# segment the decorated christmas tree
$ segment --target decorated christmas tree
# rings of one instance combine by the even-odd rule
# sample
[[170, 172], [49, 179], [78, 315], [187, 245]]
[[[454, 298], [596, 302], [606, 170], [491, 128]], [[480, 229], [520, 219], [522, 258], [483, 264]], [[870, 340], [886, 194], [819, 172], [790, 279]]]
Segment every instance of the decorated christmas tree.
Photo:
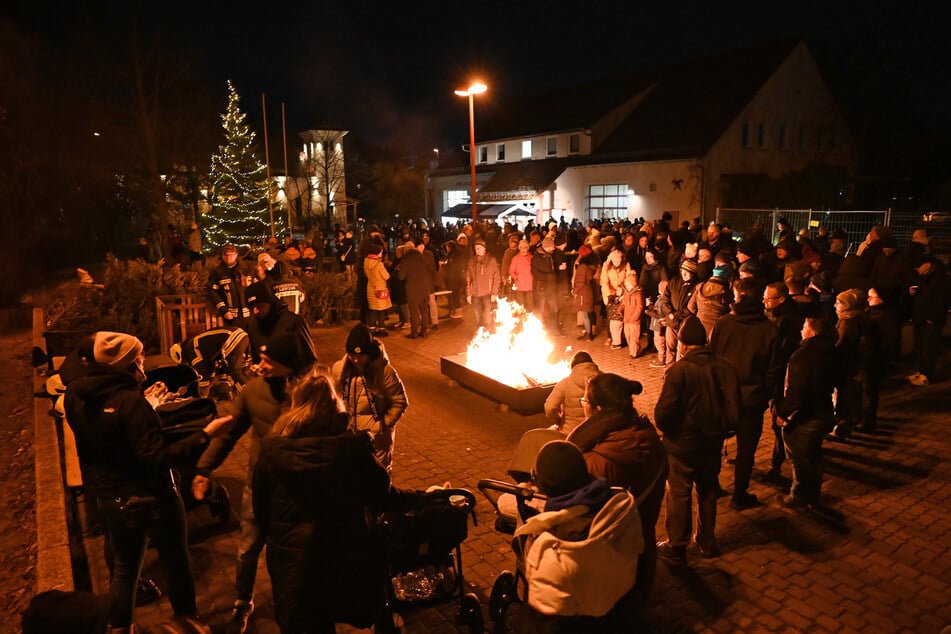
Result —
[[[244, 246], [265, 240], [272, 235], [271, 220], [268, 203], [268, 191], [265, 166], [257, 157], [257, 148], [254, 141], [255, 135], [246, 122], [246, 115], [239, 108], [240, 98], [230, 80], [228, 84], [229, 96], [227, 111], [221, 116], [226, 141], [211, 158], [211, 172], [212, 190], [210, 200], [212, 207], [203, 217], [203, 228], [209, 244], [215, 247], [228, 243]], [[286, 227], [279, 214], [275, 216], [274, 235], [282, 235]]]

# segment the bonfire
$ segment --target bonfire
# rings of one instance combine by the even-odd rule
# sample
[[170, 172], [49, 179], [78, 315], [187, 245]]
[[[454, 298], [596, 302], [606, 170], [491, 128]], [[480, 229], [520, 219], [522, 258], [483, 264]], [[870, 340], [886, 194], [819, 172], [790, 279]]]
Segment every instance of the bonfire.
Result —
[[467, 349], [465, 367], [514, 388], [525, 388], [555, 384], [570, 373], [569, 361], [557, 357], [554, 343], [548, 336], [540, 320], [517, 303], [500, 298], [495, 313], [495, 327], [493, 332], [481, 327]]

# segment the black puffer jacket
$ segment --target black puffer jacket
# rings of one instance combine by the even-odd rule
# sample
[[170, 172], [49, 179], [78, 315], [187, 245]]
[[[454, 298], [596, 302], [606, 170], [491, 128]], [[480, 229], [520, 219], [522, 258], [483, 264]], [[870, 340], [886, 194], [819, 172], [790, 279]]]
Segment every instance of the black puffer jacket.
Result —
[[375, 458], [368, 434], [347, 432], [337, 436], [301, 437], [270, 436], [264, 439], [253, 482], [253, 506], [256, 519], [264, 528], [267, 538], [267, 563], [273, 586], [276, 618], [283, 631], [309, 631], [317, 617], [364, 627], [371, 626], [382, 605], [382, 558], [372, 549], [368, 509], [380, 508], [388, 496], [389, 476]]
[[158, 415], [144, 397], [139, 383], [133, 375], [98, 364], [91, 364], [87, 375], [73, 380], [68, 387], [65, 400], [67, 420], [75, 435], [79, 457], [84, 466], [83, 478], [88, 478], [98, 497], [113, 499], [118, 497], [174, 495], [169, 468], [193, 466], [208, 443], [208, 436], [200, 430], [174, 443], [167, 442]]

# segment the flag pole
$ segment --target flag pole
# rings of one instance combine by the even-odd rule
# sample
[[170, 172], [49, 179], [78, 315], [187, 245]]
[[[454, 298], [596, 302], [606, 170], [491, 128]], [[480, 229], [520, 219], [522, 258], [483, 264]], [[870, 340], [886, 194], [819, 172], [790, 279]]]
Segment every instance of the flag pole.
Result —
[[274, 216], [271, 192], [271, 179], [269, 163], [269, 153], [265, 96], [262, 92], [262, 112], [264, 123], [265, 156], [266, 161], [267, 194], [270, 219], [270, 237], [275, 238], [274, 221]]

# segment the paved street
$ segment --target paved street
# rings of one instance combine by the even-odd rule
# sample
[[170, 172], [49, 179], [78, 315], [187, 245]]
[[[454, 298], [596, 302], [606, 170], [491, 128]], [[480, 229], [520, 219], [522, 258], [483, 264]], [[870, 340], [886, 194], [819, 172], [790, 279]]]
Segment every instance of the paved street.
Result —
[[[702, 560], [690, 550], [691, 567], [676, 571], [661, 563], [649, 613], [654, 632], [939, 632], [951, 623], [951, 453], [948, 441], [951, 394], [948, 381], [925, 388], [887, 387], [882, 398], [879, 433], [855, 436], [848, 444], [826, 444], [825, 502], [832, 512], [797, 514], [779, 507], [777, 489], [754, 482], [751, 490], [767, 503], [761, 508], [736, 513], [721, 498], [717, 531], [723, 553], [718, 559]], [[393, 481], [400, 487], [422, 488], [445, 482], [475, 490], [479, 478], [507, 479], [505, 467], [523, 431], [545, 425], [542, 415], [520, 416], [458, 386], [452, 386], [439, 372], [439, 357], [462, 351], [473, 334], [471, 314], [465, 320], [442, 320], [439, 331], [421, 340], [410, 340], [393, 331], [384, 343], [408, 390], [411, 405], [397, 428]], [[216, 628], [222, 628], [231, 610], [236, 531], [218, 529], [205, 506], [190, 512], [194, 565], [198, 580], [200, 613]], [[492, 584], [498, 573], [515, 565], [507, 536], [494, 532], [492, 507], [480, 497], [478, 521], [462, 548], [467, 587], [479, 596], [485, 613]], [[625, 350], [611, 351], [602, 335], [593, 342], [577, 342], [572, 327], [559, 343], [588, 349], [601, 369], [639, 379], [646, 389], [635, 401], [641, 411], [650, 414], [662, 383], [662, 371], [648, 367], [650, 356], [630, 362]], [[454, 604], [405, 612], [405, 632], [456, 632]], [[262, 556], [251, 632], [278, 632], [272, 618], [270, 588]], [[347, 327], [313, 329], [321, 361], [329, 363], [342, 356]], [[237, 504], [247, 462], [246, 446], [241, 444], [219, 473]], [[166, 599], [137, 611], [137, 621], [146, 626], [155, 625], [171, 615]], [[767, 425], [758, 456], [757, 468], [764, 470], [772, 437]], [[511, 608], [504, 631], [519, 631], [518, 605]], [[732, 487], [732, 465], [725, 463], [721, 478], [724, 488]], [[664, 535], [662, 513], [657, 534]], [[101, 588], [103, 572], [94, 570]]]

